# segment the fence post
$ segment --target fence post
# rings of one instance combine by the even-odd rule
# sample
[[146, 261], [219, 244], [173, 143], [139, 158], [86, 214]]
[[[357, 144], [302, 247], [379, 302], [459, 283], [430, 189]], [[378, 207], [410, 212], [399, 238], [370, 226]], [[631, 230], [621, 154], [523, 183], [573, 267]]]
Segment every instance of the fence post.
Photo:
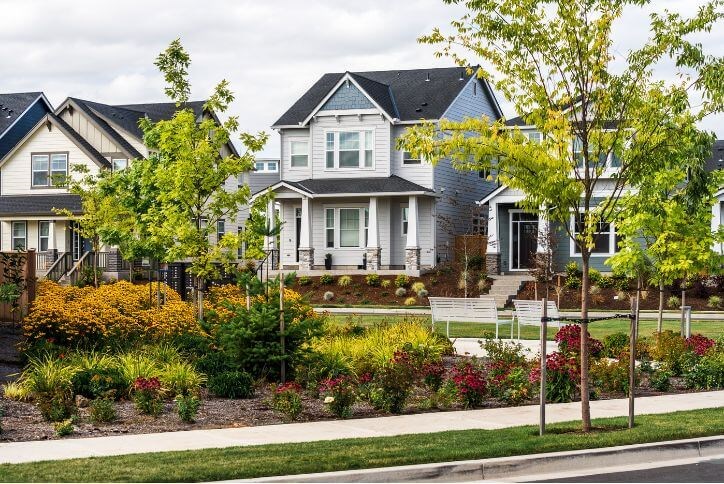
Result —
[[540, 359], [540, 422], [539, 435], [542, 436], [545, 432], [546, 418], [545, 414], [546, 398], [547, 374], [547, 370], [546, 366], [547, 360], [547, 298], [542, 298], [543, 306], [541, 322], [540, 339], [541, 354]]

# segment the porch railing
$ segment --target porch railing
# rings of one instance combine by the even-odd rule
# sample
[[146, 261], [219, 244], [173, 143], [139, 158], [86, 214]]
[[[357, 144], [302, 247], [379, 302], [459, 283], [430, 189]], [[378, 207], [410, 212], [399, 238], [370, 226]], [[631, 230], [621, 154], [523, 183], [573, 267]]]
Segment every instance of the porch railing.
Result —
[[73, 267], [72, 252], [63, 252], [59, 253], [58, 257], [51, 266], [50, 266], [45, 274], [45, 278], [57, 282]]
[[[84, 269], [89, 268], [93, 268], [95, 253], [91, 251], [86, 251], [73, 266], [68, 273], [68, 276], [71, 284], [76, 284], [83, 275]], [[98, 260], [96, 268], [101, 271], [105, 270], [107, 266], [108, 256], [108, 252], [98, 252]]]

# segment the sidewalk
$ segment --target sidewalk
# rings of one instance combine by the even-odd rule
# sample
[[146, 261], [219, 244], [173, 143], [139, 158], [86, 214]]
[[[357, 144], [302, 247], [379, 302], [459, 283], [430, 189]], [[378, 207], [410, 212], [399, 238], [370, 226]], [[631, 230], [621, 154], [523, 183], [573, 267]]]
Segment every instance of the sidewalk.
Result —
[[[429, 433], [453, 430], [494, 429], [525, 425], [538, 425], [538, 405], [529, 406], [444, 412], [372, 418], [314, 422], [239, 428], [188, 431], [62, 440], [0, 443], [0, 463], [14, 463], [139, 453], [189, 450], [284, 443], [293, 443], [366, 437], [379, 437], [418, 433]], [[724, 391], [637, 398], [635, 414], [655, 414], [694, 409], [724, 407]], [[628, 399], [591, 401], [591, 413], [593, 418], [624, 416], [628, 414]], [[580, 420], [580, 402], [562, 404], [551, 404], [546, 407], [548, 423]]]

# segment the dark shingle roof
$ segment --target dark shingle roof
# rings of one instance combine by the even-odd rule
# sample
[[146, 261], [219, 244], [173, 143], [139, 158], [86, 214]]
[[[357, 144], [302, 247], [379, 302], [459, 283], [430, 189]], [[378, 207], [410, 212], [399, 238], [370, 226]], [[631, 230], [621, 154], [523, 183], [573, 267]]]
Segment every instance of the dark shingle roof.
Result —
[[45, 195], [6, 195], [0, 196], [0, 215], [54, 215], [53, 209], [67, 209], [74, 213], [81, 213], [82, 209], [81, 198], [77, 195], [62, 193], [61, 194]]
[[715, 140], [712, 150], [712, 156], [707, 160], [705, 168], [706, 172], [711, 172], [715, 170], [724, 170], [724, 140]]
[[313, 195], [330, 194], [352, 194], [381, 193], [424, 192], [435, 193], [430, 189], [419, 185], [395, 175], [388, 177], [380, 177], [354, 178], [352, 184], [350, 179], [309, 179], [295, 182], [287, 181], [283, 182]]
[[20, 116], [29, 107], [43, 94], [40, 92], [31, 92], [27, 93], [18, 93], [0, 94], [0, 136], [2, 136], [5, 132]]
[[52, 113], [48, 113], [47, 116], [60, 126], [67, 135], [92, 158], [100, 165], [109, 168], [111, 167], [110, 162], [99, 152], [82, 136], [77, 132], [60, 117]]
[[[466, 69], [459, 67], [447, 68], [357, 72], [348, 73], [390, 117], [402, 120], [439, 119], [452, 103], [471, 76], [475, 75], [475, 68], [472, 74], [468, 74]], [[326, 73], [275, 122], [273, 126], [295, 126], [304, 121], [343, 77], [346, 73]]]
[[505, 126], [526, 126], [529, 124], [520, 116], [514, 118], [506, 120], [505, 124], [507, 125]]

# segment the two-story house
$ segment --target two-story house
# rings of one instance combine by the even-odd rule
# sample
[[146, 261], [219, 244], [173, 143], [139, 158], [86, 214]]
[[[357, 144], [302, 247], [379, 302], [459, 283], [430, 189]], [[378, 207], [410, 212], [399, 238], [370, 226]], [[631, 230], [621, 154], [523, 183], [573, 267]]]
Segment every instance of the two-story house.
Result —
[[[38, 255], [38, 267], [41, 274], [61, 258], [78, 261], [90, 250], [89, 241], [83, 239], [67, 217], [58, 214], [55, 209], [66, 209], [73, 213], [81, 213], [81, 198], [68, 192], [64, 179], [77, 175], [70, 169], [74, 165], [84, 165], [92, 175], [104, 170], [121, 170], [126, 168], [132, 160], [148, 157], [149, 151], [143, 142], [143, 135], [138, 125], [139, 120], [144, 117], [157, 121], [171, 118], [177, 109], [175, 103], [158, 103], [123, 105], [110, 105], [68, 97], [55, 111], [44, 112], [8, 150], [0, 156], [0, 216], [1, 250], [37, 249]], [[120, 277], [127, 267], [114, 247], [103, 247], [102, 263], [108, 277]], [[192, 109], [200, 117], [214, 114], [203, 111], [204, 101], [188, 102], [185, 107]], [[236, 219], [220, 225], [216, 232], [235, 231], [237, 223]], [[230, 189], [236, 189], [238, 182], [234, 177], [226, 181]], [[227, 150], [236, 154], [235, 148], [229, 143]]]
[[433, 165], [396, 148], [396, 141], [410, 127], [423, 121], [456, 120], [472, 117], [500, 118], [502, 113], [488, 82], [463, 68], [427, 69], [332, 73], [325, 74], [272, 125], [281, 136], [281, 180], [271, 187], [283, 222], [279, 246], [281, 268], [295, 268], [302, 272], [323, 269], [331, 263], [332, 269], [354, 269], [406, 271], [413, 274], [437, 265], [441, 248], [451, 247], [454, 235], [462, 231], [460, 221], [470, 218], [470, 207], [495, 187], [477, 173], [456, 171], [447, 159]]

